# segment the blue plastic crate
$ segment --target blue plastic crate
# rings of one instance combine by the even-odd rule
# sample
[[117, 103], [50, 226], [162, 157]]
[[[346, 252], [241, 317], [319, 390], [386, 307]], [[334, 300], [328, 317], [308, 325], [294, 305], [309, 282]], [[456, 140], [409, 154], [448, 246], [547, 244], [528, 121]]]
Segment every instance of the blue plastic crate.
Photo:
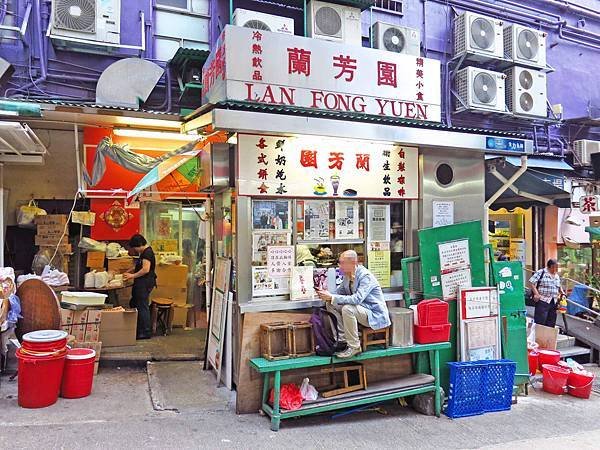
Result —
[[512, 405], [512, 399], [514, 380], [516, 369], [516, 362], [509, 360], [497, 360], [495, 361], [488, 361], [483, 387], [484, 387], [485, 411], [488, 412], [510, 410]]
[[489, 412], [507, 410], [511, 409], [514, 378], [516, 370], [516, 362], [508, 360], [491, 360], [487, 361], [459, 362], [449, 362], [450, 374], [450, 382], [448, 398], [448, 405], [445, 413], [448, 417], [457, 418], [477, 415]]
[[448, 396], [448, 405], [444, 414], [451, 418], [457, 418], [477, 415], [485, 413], [484, 402], [481, 386], [484, 381], [485, 373], [485, 366], [478, 362], [449, 362], [448, 364], [450, 371], [450, 380]]

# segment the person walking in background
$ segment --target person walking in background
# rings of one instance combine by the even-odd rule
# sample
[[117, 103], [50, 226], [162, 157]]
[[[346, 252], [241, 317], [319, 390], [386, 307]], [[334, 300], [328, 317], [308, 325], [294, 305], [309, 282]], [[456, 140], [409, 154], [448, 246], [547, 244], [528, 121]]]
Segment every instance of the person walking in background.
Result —
[[545, 268], [538, 270], [529, 280], [529, 286], [532, 292], [535, 306], [534, 322], [538, 324], [550, 327], [555, 327], [557, 316], [557, 305], [559, 296], [564, 294], [558, 273], [558, 262], [554, 259], [549, 259]]
[[134, 234], [129, 241], [129, 247], [138, 257], [134, 268], [123, 275], [125, 280], [133, 279], [132, 298], [129, 306], [138, 310], [137, 333], [137, 339], [147, 339], [151, 338], [151, 321], [149, 305], [149, 299], [151, 291], [156, 287], [156, 279], [155, 268], [156, 264], [154, 251], [148, 244], [145, 238], [139, 234]]

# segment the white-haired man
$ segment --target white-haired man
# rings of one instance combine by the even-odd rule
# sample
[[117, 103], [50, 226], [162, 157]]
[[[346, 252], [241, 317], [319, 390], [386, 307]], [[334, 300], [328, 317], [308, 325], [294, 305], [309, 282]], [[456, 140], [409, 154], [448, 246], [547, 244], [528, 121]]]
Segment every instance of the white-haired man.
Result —
[[358, 264], [357, 253], [351, 249], [340, 254], [339, 265], [344, 275], [344, 279], [342, 283], [333, 294], [325, 290], [316, 291], [320, 298], [326, 302], [327, 309], [338, 317], [338, 329], [340, 340], [346, 340], [347, 348], [335, 355], [340, 358], [349, 358], [361, 352], [360, 342], [358, 332], [358, 323], [376, 330], [385, 328], [390, 325], [389, 313], [384, 299], [382, 290], [377, 280], [371, 272], [363, 266]]

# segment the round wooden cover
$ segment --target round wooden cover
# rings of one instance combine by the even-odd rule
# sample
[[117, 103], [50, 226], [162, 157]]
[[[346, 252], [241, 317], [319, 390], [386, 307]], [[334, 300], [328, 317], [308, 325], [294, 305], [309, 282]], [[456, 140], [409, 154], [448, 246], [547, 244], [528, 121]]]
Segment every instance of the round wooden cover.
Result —
[[31, 279], [26, 281], [18, 288], [17, 293], [21, 303], [21, 314], [23, 318], [19, 319], [16, 330], [16, 336], [20, 341], [23, 335], [29, 332], [40, 330], [56, 330], [60, 329], [60, 304], [53, 290], [47, 284], [40, 280], [36, 279]]

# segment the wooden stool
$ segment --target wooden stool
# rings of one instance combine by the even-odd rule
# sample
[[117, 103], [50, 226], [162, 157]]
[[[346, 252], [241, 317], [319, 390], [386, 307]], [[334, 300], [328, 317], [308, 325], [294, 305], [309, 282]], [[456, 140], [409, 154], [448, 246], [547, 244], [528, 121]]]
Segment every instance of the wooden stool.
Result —
[[362, 330], [361, 342], [362, 346], [362, 352], [367, 351], [367, 348], [372, 345], [378, 345], [383, 344], [385, 348], [388, 348], [389, 338], [389, 327], [383, 328], [385, 329], [374, 330], [368, 327], [363, 327]]
[[[321, 373], [330, 375], [331, 386], [324, 387], [321, 392], [322, 398], [327, 398], [359, 390], [363, 390], [367, 388], [366, 372], [362, 364], [353, 364], [351, 365], [337, 365], [321, 369]], [[337, 375], [342, 374], [341, 382], [339, 381]]]
[[174, 311], [173, 300], [164, 298], [153, 298], [151, 304], [151, 312], [152, 334], [156, 334], [158, 326], [159, 324], [163, 330], [163, 335], [168, 335], [172, 330], [172, 326]]
[[275, 323], [260, 324], [261, 336], [261, 353], [264, 358], [270, 361], [290, 358], [291, 330], [289, 322], [275, 322]]
[[289, 344], [290, 346], [289, 351], [290, 357], [298, 357], [313, 356], [315, 353], [315, 349], [314, 336], [312, 330], [312, 324], [307, 321], [300, 321], [298, 322], [293, 322], [289, 324], [290, 330], [290, 335], [289, 333], [290, 340]]

